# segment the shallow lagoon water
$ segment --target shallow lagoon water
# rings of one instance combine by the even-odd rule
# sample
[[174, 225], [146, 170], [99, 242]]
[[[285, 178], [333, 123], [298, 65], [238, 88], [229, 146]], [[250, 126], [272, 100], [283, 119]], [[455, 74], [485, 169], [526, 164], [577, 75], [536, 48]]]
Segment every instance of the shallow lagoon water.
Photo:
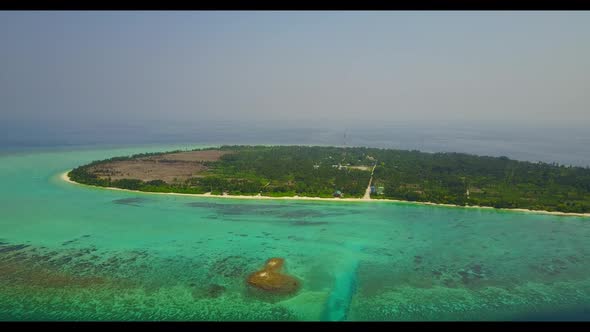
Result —
[[[263, 201], [139, 194], [74, 185], [61, 181], [59, 174], [78, 165], [97, 159], [140, 152], [172, 150], [189, 146], [155, 146], [120, 149], [105, 149], [3, 154], [0, 158], [0, 320], [402, 320], [475, 320], [572, 319], [567, 313], [587, 311], [590, 301], [590, 218], [556, 216], [504, 211], [453, 208], [386, 202], [331, 202], [272, 200]], [[300, 279], [303, 286], [297, 294], [285, 297], [266, 297], [248, 288], [245, 281], [248, 274], [257, 270], [271, 257], [285, 257], [288, 273]], [[590, 316], [581, 314], [573, 318], [589, 320]]]

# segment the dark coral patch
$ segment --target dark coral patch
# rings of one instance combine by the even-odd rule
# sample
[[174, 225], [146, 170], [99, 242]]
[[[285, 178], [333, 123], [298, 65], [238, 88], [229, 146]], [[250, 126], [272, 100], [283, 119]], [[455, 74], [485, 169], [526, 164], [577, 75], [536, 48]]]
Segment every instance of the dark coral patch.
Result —
[[7, 246], [0, 248], [0, 253], [5, 253], [15, 251], [19, 251], [28, 247], [30, 247], [30, 245], [26, 245], [21, 244], [17, 245]]
[[216, 284], [211, 284], [213, 285], [209, 285], [206, 290], [206, 294], [207, 296], [212, 298], [216, 298], [220, 296], [225, 292], [226, 288], [223, 286]]
[[442, 281], [444, 285], [448, 288], [455, 288], [456, 286], [456, 282], [451, 279], [445, 279]]
[[290, 211], [282, 213], [278, 216], [288, 219], [299, 218], [322, 217], [324, 217], [325, 213], [313, 210], [298, 210], [296, 211]]
[[292, 235], [291, 235], [286, 238], [296, 241], [300, 241], [304, 240], [304, 238]]
[[231, 278], [243, 277], [246, 273], [246, 269], [245, 265], [248, 263], [244, 257], [235, 255], [236, 256], [229, 256], [215, 262], [210, 270], [211, 276], [220, 276], [224, 277]]
[[118, 199], [111, 201], [115, 204], [127, 205], [134, 206], [140, 206], [140, 204], [146, 201], [147, 201], [147, 199], [139, 197], [134, 197], [136, 198], [130, 198]]
[[480, 264], [473, 263], [462, 269], [456, 273], [460, 276], [461, 282], [465, 285], [469, 286], [476, 285], [484, 279], [486, 279], [490, 272], [484, 269], [484, 267]]
[[582, 261], [582, 260], [574, 255], [568, 255], [570, 256], [566, 256], [565, 259], [569, 261], [571, 263], [576, 264]]
[[295, 221], [291, 224], [293, 225], [298, 226], [314, 226], [325, 225], [329, 223], [327, 222], [314, 222], [301, 220], [299, 221]]

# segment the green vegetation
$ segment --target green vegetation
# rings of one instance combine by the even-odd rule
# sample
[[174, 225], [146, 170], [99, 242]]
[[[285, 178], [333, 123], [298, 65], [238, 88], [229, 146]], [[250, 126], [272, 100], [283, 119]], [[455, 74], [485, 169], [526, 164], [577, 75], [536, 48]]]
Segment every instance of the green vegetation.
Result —
[[[553, 164], [516, 161], [503, 157], [486, 157], [455, 153], [436, 153], [368, 148], [307, 147], [297, 146], [222, 146], [219, 150], [234, 151], [213, 162], [202, 162], [209, 168], [206, 172], [181, 183], [170, 184], [159, 180], [147, 182], [131, 179], [114, 181], [96, 176], [89, 170], [90, 166], [110, 161], [134, 159], [140, 156], [120, 157], [92, 163], [75, 169], [68, 175], [76, 182], [94, 185], [155, 192], [203, 193], [220, 194], [224, 192], [236, 195], [290, 196], [332, 197], [336, 190], [341, 190], [345, 197], [362, 197], [370, 179], [370, 171], [350, 168], [356, 166], [372, 166], [377, 163], [372, 184], [385, 187], [382, 195], [372, 194], [373, 199], [383, 198], [463, 205], [473, 205], [582, 213], [590, 213], [590, 169]], [[142, 154], [146, 156], [158, 154]]]
[[449, 204], [490, 206], [500, 208], [522, 208], [526, 209], [582, 213], [590, 212], [590, 169], [553, 164], [525, 162], [512, 160], [505, 157], [484, 157], [455, 153], [439, 153], [431, 154], [414, 151], [381, 151], [372, 152], [380, 162], [375, 170], [374, 183], [385, 187], [384, 198], [393, 198], [414, 201], [424, 201]]

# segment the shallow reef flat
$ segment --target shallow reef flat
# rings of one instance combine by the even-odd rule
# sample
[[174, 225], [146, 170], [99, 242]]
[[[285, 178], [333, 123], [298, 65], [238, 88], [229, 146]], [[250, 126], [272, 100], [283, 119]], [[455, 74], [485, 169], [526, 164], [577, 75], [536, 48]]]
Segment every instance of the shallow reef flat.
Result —
[[[310, 320], [319, 319], [317, 311], [323, 304], [328, 292], [302, 290], [306, 294], [298, 300], [291, 297], [266, 298], [246, 287], [245, 278], [251, 270], [249, 260], [239, 256], [229, 256], [222, 259], [207, 260], [175, 258], [155, 258], [145, 252], [100, 252], [95, 255], [87, 250], [51, 250], [9, 245], [1, 248], [6, 250], [0, 256], [0, 319], [5, 320], [232, 320], [265, 320]], [[316, 310], [308, 311], [315, 306]], [[308, 309], [302, 311], [298, 307]]]
[[[108, 150], [61, 152], [26, 155], [7, 155], [0, 157], [0, 254], [0, 320], [130, 320], [285, 321], [418, 320], [515, 320], [551, 316], [552, 310], [562, 312], [590, 308], [590, 225], [588, 218], [516, 213], [491, 210], [457, 209], [405, 204], [363, 204], [343, 202], [337, 204], [319, 201], [241, 200], [139, 194], [71, 185], [59, 179], [60, 172], [75, 165], [115, 155], [145, 151], [144, 147], [135, 151]], [[248, 277], [259, 270], [272, 257], [284, 259], [283, 273], [299, 280], [298, 288], [284, 294], [270, 294], [248, 286]]]
[[[551, 284], [533, 283], [527, 283], [512, 287], [487, 287], [477, 290], [465, 288], [453, 288], [437, 286], [428, 288], [410, 287], [409, 286], [393, 288], [370, 297], [355, 297], [351, 304], [349, 319], [356, 321], [485, 321], [496, 320], [507, 321], [550, 320], [553, 315], [557, 321], [561, 314], [579, 311], [583, 307], [587, 308], [590, 285], [588, 281], [559, 282]], [[577, 319], [588, 320], [588, 314]]]

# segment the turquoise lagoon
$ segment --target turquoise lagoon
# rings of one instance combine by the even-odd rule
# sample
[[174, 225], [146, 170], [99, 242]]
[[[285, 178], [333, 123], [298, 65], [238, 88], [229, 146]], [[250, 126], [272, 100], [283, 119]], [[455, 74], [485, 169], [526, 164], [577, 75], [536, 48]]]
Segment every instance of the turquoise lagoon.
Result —
[[[0, 154], [0, 320], [205, 320], [224, 321], [317, 320], [386, 321], [426, 320], [537, 320], [586, 310], [590, 303], [590, 218], [556, 216], [484, 209], [468, 209], [385, 202], [339, 202], [220, 199], [134, 193], [87, 187], [66, 183], [59, 178], [60, 173], [93, 160], [134, 153], [198, 147], [186, 145], [9, 153]], [[287, 271], [301, 280], [302, 288], [297, 294], [286, 297], [262, 297], [247, 287], [245, 278], [272, 257], [285, 257]]]

